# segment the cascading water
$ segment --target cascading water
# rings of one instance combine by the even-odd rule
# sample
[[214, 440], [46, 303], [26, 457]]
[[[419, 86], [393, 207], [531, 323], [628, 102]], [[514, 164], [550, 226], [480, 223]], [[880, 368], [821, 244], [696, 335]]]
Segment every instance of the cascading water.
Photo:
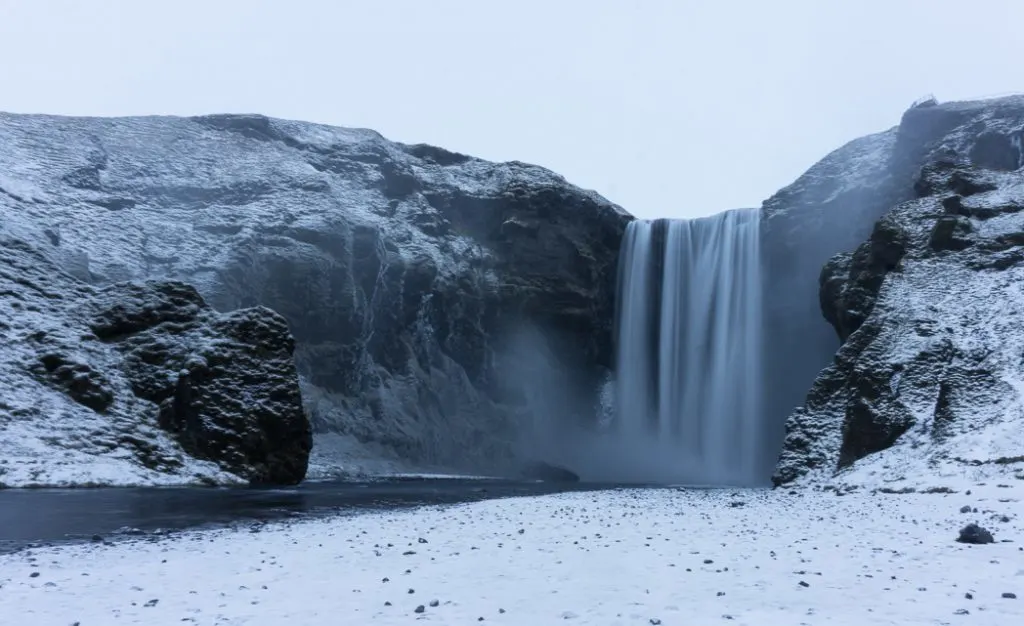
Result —
[[765, 482], [761, 402], [761, 352], [762, 334], [759, 211], [745, 208], [694, 220], [633, 221], [627, 228], [621, 252], [616, 328], [617, 358], [615, 393], [616, 412], [611, 437], [620, 453], [615, 463], [633, 475], [629, 479], [682, 481], [712, 485], [751, 485]]

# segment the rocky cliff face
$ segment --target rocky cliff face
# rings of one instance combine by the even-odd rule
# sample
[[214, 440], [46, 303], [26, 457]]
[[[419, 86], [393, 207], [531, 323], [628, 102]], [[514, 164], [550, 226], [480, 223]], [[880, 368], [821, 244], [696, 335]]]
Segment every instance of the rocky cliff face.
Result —
[[610, 363], [615, 265], [620, 238], [629, 216], [597, 195], [574, 187], [545, 169], [518, 163], [494, 164], [429, 146], [394, 144], [371, 132], [249, 116], [101, 119], [0, 115], [0, 217], [19, 221], [33, 242], [70, 274], [93, 285], [148, 278], [172, 278], [194, 285], [203, 298], [221, 312], [263, 305], [285, 316], [296, 338], [295, 360], [304, 379], [315, 431], [385, 448], [415, 462], [473, 469], [490, 468], [513, 462], [534, 421], [590, 416], [599, 380]]
[[243, 309], [222, 315], [211, 310], [192, 287], [179, 282], [120, 283], [97, 289], [62, 272], [47, 255], [3, 224], [0, 234], [0, 486], [48, 486], [102, 484], [260, 483], [295, 484], [305, 477], [312, 435], [302, 408], [297, 375], [292, 359], [293, 341], [283, 317], [265, 308]]
[[[1024, 332], [1024, 178], [1022, 148], [1024, 97], [984, 102], [943, 104], [909, 111], [892, 139], [905, 142], [904, 161], [894, 164], [875, 200], [897, 199], [855, 251], [830, 258], [820, 275], [820, 307], [842, 345], [832, 362], [817, 378], [803, 406], [788, 419], [783, 451], [774, 479], [776, 483], [833, 479], [859, 485], [891, 485], [932, 481], [939, 485], [946, 476], [1024, 468], [1024, 386]], [[899, 182], [910, 165], [917, 171], [910, 184]]]
[[[909, 109], [895, 128], [855, 140], [826, 156], [796, 181], [767, 200], [762, 207], [766, 285], [765, 304], [769, 334], [765, 351], [767, 379], [766, 410], [781, 444], [785, 420], [794, 408], [803, 404], [807, 391], [820, 371], [830, 363], [839, 345], [834, 331], [822, 317], [818, 301], [820, 268], [835, 254], [852, 251], [869, 236], [876, 221], [897, 204], [916, 197], [915, 180], [922, 167], [941, 155], [951, 136], [982, 137], [986, 118], [1015, 106], [1011, 101], [938, 105], [931, 99]], [[988, 159], [986, 148], [995, 140], [979, 138], [980, 147], [972, 148], [979, 159]]]

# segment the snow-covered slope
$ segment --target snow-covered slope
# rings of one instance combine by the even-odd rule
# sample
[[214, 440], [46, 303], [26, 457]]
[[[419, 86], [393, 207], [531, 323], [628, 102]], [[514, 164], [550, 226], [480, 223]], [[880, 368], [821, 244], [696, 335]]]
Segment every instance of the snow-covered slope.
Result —
[[305, 394], [316, 430], [386, 448], [411, 461], [474, 468], [510, 462], [532, 420], [573, 418], [592, 409], [600, 379], [610, 363], [614, 270], [621, 232], [630, 217], [619, 208], [541, 168], [520, 163], [494, 164], [428, 146], [395, 144], [372, 132], [243, 115], [102, 119], [0, 114], [0, 221], [18, 223], [28, 239], [76, 277], [96, 285], [131, 279], [172, 277], [195, 285], [206, 301], [222, 312], [262, 304], [286, 316], [297, 342], [296, 361], [311, 393]]
[[261, 482], [296, 483], [304, 477], [311, 443], [309, 423], [302, 410], [297, 376], [292, 360], [293, 342], [284, 319], [267, 309], [244, 309], [221, 315], [209, 308], [191, 286], [176, 282], [121, 283], [97, 289], [62, 272], [46, 254], [26, 241], [11, 224], [0, 222], [0, 486], [130, 485]]
[[1021, 140], [1024, 129], [1024, 97], [989, 102], [944, 104], [930, 109], [947, 121], [940, 136], [925, 144], [926, 164], [913, 185], [915, 198], [898, 204], [875, 224], [871, 236], [855, 252], [835, 256], [821, 273], [821, 308], [843, 342], [834, 362], [816, 379], [805, 404], [791, 416], [775, 482], [834, 480], [842, 484], [894, 488], [934, 487], [959, 475], [1024, 479], [1024, 169]]

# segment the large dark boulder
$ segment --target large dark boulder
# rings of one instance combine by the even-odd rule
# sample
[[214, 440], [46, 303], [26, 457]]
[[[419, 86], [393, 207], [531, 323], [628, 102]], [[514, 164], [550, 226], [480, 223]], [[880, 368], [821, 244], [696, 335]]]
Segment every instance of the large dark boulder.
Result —
[[416, 464], [474, 471], [513, 470], [536, 446], [535, 425], [592, 420], [598, 387], [611, 366], [614, 282], [618, 248], [629, 215], [594, 193], [576, 188], [546, 169], [521, 163], [491, 163], [434, 147], [390, 142], [373, 131], [330, 127], [249, 115], [101, 119], [0, 114], [0, 220], [19, 220], [29, 238], [77, 278], [96, 285], [168, 277], [191, 284], [219, 312], [264, 305], [285, 317], [296, 340], [295, 358], [315, 432], [326, 435], [313, 453], [332, 466], [345, 466], [353, 449], [387, 450]]
[[837, 255], [826, 264], [820, 276], [820, 307], [841, 345], [831, 364], [818, 375], [803, 405], [789, 417], [783, 450], [774, 479], [775, 483], [836, 479], [852, 484], [936, 483], [948, 475], [962, 475], [967, 467], [977, 476], [1006, 470], [1020, 454], [1020, 435], [1024, 426], [1024, 398], [1018, 381], [1024, 380], [1024, 339], [1018, 330], [1024, 322], [1024, 171], [1019, 148], [1024, 127], [1024, 98], [1013, 98], [988, 102], [943, 104], [931, 109], [945, 121], [943, 133], [927, 142], [926, 159], [911, 187], [914, 196], [894, 205], [853, 252]]
[[305, 477], [312, 440], [310, 424], [303, 411], [296, 370], [292, 358], [294, 342], [284, 317], [264, 307], [237, 310], [224, 314], [215, 314], [191, 285], [173, 281], [137, 283], [120, 283], [98, 291], [96, 311], [88, 326], [100, 340], [117, 347], [124, 358], [121, 366], [135, 395], [158, 405], [159, 426], [171, 433], [191, 456], [212, 461], [254, 483], [295, 484]]
[[115, 284], [96, 289], [62, 272], [45, 253], [0, 225], [0, 473], [0, 484], [11, 486], [64, 486], [98, 484], [219, 484], [236, 482], [295, 484], [305, 477], [311, 444], [311, 429], [303, 410], [292, 354], [294, 345], [284, 318], [266, 308], [244, 309], [221, 315], [207, 305], [192, 286], [172, 281]]

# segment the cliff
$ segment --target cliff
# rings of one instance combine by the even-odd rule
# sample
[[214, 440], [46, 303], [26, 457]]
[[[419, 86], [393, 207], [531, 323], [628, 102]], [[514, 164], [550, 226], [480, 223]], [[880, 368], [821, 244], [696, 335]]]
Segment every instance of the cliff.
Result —
[[[875, 171], [868, 202], [846, 207], [862, 226], [871, 225], [864, 242], [831, 258], [820, 272], [820, 309], [842, 347], [813, 383], [805, 402], [789, 416], [783, 449], [774, 482], [835, 482], [846, 485], [929, 488], [952, 477], [1001, 475], [1024, 469], [1024, 400], [1021, 320], [1024, 315], [1024, 178], [1022, 149], [1024, 98], [1014, 97], [991, 101], [937, 104], [909, 110], [899, 128], [863, 141], [893, 145], [884, 177]], [[857, 211], [873, 212], [890, 202], [877, 221], [864, 219]]]
[[[263, 306], [284, 316], [295, 339], [294, 361], [303, 381], [308, 414], [320, 441], [385, 450], [416, 464], [478, 471], [507, 469], [530, 459], [537, 422], [591, 419], [599, 385], [611, 364], [614, 278], [619, 242], [629, 215], [594, 193], [580, 190], [544, 168], [518, 163], [495, 164], [430, 146], [393, 143], [372, 132], [243, 115], [102, 119], [0, 114], [0, 220], [18, 226], [22, 239], [80, 282], [95, 286], [152, 279], [180, 281], [194, 286], [201, 298], [222, 313]], [[349, 450], [316, 447], [321, 463], [344, 468]]]

